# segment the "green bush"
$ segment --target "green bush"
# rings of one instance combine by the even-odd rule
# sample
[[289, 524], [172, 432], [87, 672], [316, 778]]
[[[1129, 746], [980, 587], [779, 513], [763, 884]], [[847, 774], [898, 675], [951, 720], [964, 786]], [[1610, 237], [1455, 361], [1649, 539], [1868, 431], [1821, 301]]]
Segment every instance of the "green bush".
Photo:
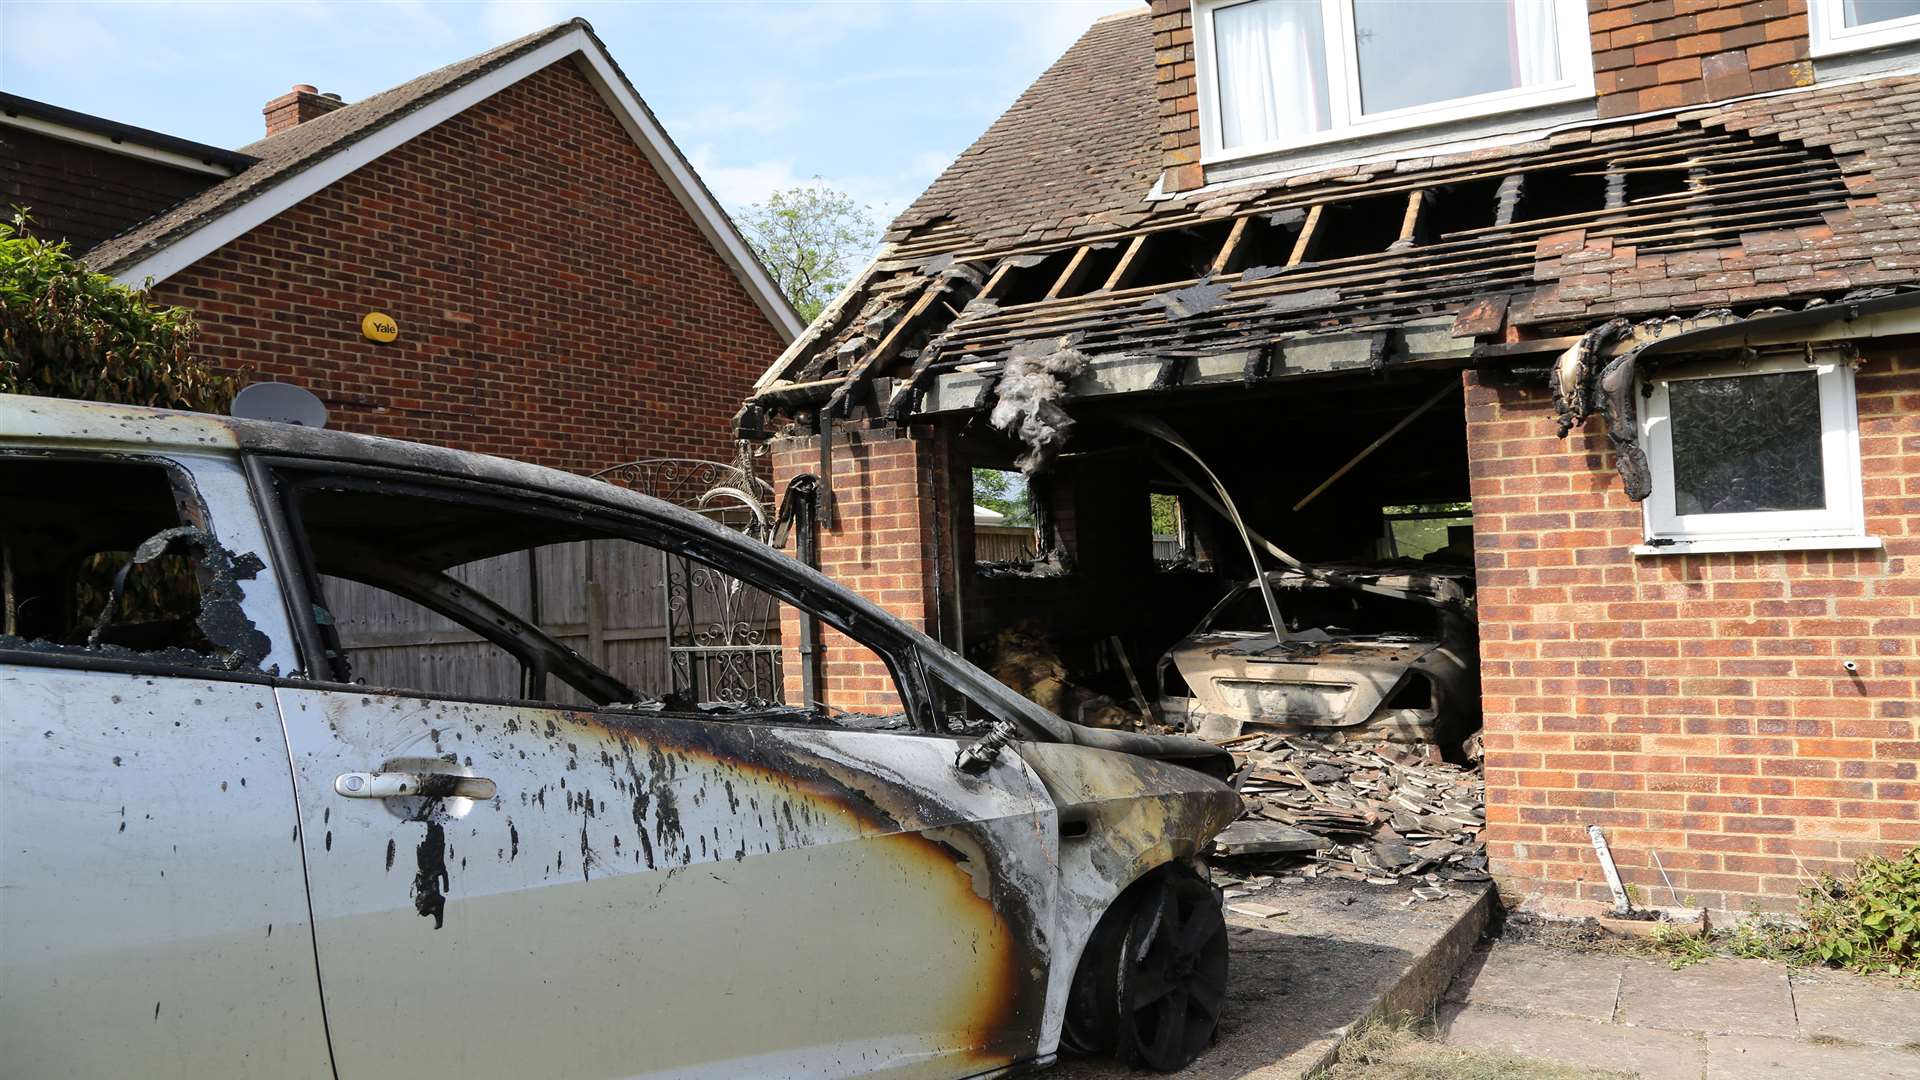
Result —
[[1801, 914], [1807, 924], [1800, 945], [1809, 959], [1862, 971], [1902, 973], [1920, 972], [1920, 848], [1914, 848], [1893, 859], [1870, 855], [1857, 861], [1853, 878], [1824, 875], [1805, 891]]
[[66, 243], [51, 243], [28, 234], [29, 217], [17, 210], [10, 222], [0, 221], [0, 392], [221, 412], [225, 410], [232, 396], [232, 383], [192, 357], [190, 347], [196, 329], [190, 312], [183, 308], [156, 306], [144, 290], [126, 287], [88, 269], [68, 254]]

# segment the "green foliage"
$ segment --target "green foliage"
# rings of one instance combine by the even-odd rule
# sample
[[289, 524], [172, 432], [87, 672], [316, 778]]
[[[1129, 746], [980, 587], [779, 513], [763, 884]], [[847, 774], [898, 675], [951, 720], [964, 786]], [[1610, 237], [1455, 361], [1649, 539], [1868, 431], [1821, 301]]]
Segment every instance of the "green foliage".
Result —
[[994, 510], [1006, 516], [1006, 524], [1016, 526], [1032, 525], [1031, 513], [1028, 503], [1024, 476], [1016, 472], [976, 467], [973, 471], [973, 500], [975, 504]]
[[155, 306], [145, 291], [129, 288], [91, 271], [70, 256], [65, 243], [50, 243], [28, 234], [29, 217], [17, 210], [10, 223], [0, 221], [0, 392], [223, 412], [232, 395], [231, 383], [191, 357], [190, 348], [196, 325], [186, 308]]
[[1666, 956], [1675, 971], [1709, 959], [1718, 954], [1714, 943], [1707, 935], [1675, 926], [1663, 926], [1655, 929], [1649, 939], [1651, 946]]
[[1824, 875], [1804, 892], [1801, 913], [1807, 924], [1800, 946], [1810, 959], [1867, 972], [1912, 973], [1920, 970], [1920, 848], [1915, 848], [1893, 859], [1870, 855], [1857, 861], [1853, 878], [1845, 879]]
[[1753, 914], [1730, 930], [1716, 932], [1709, 938], [1675, 932], [1657, 933], [1648, 943], [1652, 950], [1666, 956], [1676, 969], [1717, 955], [1775, 960], [1791, 964], [1841, 967], [1865, 974], [1883, 973], [1920, 980], [1920, 847], [1896, 857], [1867, 856], [1857, 861], [1851, 878], [1823, 875], [1803, 891], [1797, 925], [1782, 918]]
[[1153, 535], [1158, 536], [1177, 536], [1179, 532], [1179, 500], [1177, 495], [1156, 493], [1150, 495], [1150, 504]]
[[879, 232], [869, 208], [855, 202], [851, 197], [824, 184], [817, 176], [812, 183], [774, 192], [765, 201], [747, 206], [739, 219], [743, 233], [770, 274], [804, 321], [811, 323], [825, 306], [845, 287], [863, 257], [874, 247]]

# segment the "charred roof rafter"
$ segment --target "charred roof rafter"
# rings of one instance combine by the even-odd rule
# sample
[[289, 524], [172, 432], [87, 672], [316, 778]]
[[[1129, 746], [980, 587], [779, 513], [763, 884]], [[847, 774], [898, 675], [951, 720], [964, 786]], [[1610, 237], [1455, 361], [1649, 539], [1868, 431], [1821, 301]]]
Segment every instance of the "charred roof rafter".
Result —
[[[1738, 245], [1741, 233], [1822, 223], [1822, 214], [1849, 205], [1838, 161], [1825, 150], [1694, 125], [1359, 181], [1226, 193], [1135, 226], [1058, 244], [972, 254], [949, 232], [909, 237], [887, 251], [864, 286], [867, 308], [783, 381], [865, 383], [897, 371], [906, 378], [882, 389], [889, 418], [910, 416], [919, 393], [943, 372], [999, 365], [1020, 342], [1073, 335], [1088, 355], [1123, 353], [1157, 357], [1177, 379], [1181, 358], [1252, 348], [1289, 336], [1333, 328], [1356, 329], [1449, 314], [1486, 295], [1524, 291], [1534, 285], [1535, 249], [1542, 237], [1575, 230], [1643, 251], [1669, 252]], [[928, 266], [978, 266], [985, 280], [970, 303], [949, 303], [935, 316], [917, 308], [891, 330], [916, 322], [914, 345], [876, 349], [868, 313], [890, 319], [927, 292]], [[850, 395], [843, 385], [833, 394], [844, 406]]]

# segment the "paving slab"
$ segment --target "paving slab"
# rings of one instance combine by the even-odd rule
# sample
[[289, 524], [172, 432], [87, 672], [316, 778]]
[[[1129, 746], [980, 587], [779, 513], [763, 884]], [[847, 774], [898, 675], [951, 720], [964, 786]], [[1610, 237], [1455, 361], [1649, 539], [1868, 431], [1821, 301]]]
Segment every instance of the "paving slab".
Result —
[[1438, 1019], [1440, 1038], [1448, 1046], [1472, 1050], [1504, 1052], [1561, 1065], [1632, 1072], [1642, 1080], [1700, 1080], [1707, 1054], [1703, 1039], [1681, 1033], [1652, 1030], [1633, 1030], [1589, 1020], [1521, 1012], [1475, 1004], [1450, 1003], [1442, 1006]]
[[1534, 945], [1504, 946], [1475, 952], [1446, 995], [1448, 1000], [1477, 1005], [1527, 1010], [1606, 1022], [1613, 1018], [1627, 960], [1623, 958], [1575, 954]]
[[1758, 960], [1716, 960], [1675, 970], [1660, 961], [1629, 960], [1624, 967], [1616, 1022], [1642, 1028], [1697, 1032], [1705, 1034], [1742, 1034], [1792, 1037], [1797, 1032], [1786, 968]]
[[[1263, 918], [1229, 910], [1230, 958], [1229, 992], [1215, 1045], [1179, 1075], [1196, 1080], [1299, 1080], [1326, 1065], [1351, 1026], [1387, 1011], [1425, 1012], [1437, 1001], [1484, 927], [1492, 904], [1491, 890], [1483, 886], [1462, 897], [1407, 905], [1407, 888], [1324, 881], [1271, 887], [1240, 900], [1285, 910], [1285, 914]], [[1144, 1075], [1103, 1059], [1076, 1058], [1064, 1053], [1048, 1077], [1072, 1080], [1139, 1080]]]
[[1920, 1080], [1920, 1053], [1881, 1047], [1864, 1047], [1833, 1043], [1747, 1035], [1706, 1037], [1706, 1080], [1883, 1080]]
[[1839, 972], [1794, 971], [1790, 976], [1799, 1034], [1803, 1037], [1838, 1039], [1856, 1043], [1894, 1047], [1920, 1046], [1920, 990], [1911, 990], [1885, 981]]

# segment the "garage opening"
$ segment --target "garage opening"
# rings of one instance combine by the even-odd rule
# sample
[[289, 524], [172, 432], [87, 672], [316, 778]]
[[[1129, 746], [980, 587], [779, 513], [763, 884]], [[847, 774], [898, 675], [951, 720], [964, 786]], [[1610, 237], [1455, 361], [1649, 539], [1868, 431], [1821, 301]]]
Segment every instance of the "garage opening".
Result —
[[[987, 559], [996, 522], [971, 516], [973, 573], [960, 576], [955, 623], [970, 658], [1021, 692], [1075, 721], [1119, 727], [1167, 727], [1229, 737], [1243, 729], [1432, 743], [1451, 753], [1478, 726], [1477, 643], [1472, 621], [1472, 524], [1464, 412], [1457, 372], [1400, 372], [1391, 377], [1326, 378], [1219, 394], [1117, 395], [1074, 403], [1074, 440], [1049, 470], [1026, 478], [1008, 470], [1021, 448], [980, 423], [961, 421], [952, 432], [956, 452], [970, 467], [970, 505], [999, 508], [1017, 484], [1035, 555], [1023, 561]], [[1126, 414], [1147, 414], [1179, 433], [1219, 477], [1252, 531], [1310, 568], [1301, 573], [1256, 541], [1257, 560], [1225, 515], [1217, 494], [1190, 460], [1125, 423]], [[1442, 399], [1356, 464], [1356, 455], [1438, 395]], [[1279, 609], [1278, 628], [1255, 582], [1264, 574]]]

